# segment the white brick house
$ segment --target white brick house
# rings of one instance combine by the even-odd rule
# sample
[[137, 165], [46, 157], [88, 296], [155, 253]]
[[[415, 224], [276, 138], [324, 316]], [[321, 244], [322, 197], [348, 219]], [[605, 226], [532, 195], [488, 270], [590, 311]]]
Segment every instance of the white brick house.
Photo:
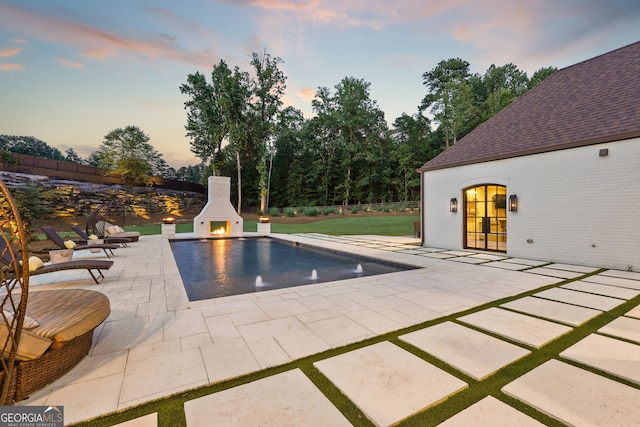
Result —
[[[422, 244], [428, 247], [498, 251], [513, 257], [640, 271], [640, 42], [558, 71], [485, 123], [419, 169], [422, 177]], [[509, 209], [512, 202], [517, 204], [517, 212]]]

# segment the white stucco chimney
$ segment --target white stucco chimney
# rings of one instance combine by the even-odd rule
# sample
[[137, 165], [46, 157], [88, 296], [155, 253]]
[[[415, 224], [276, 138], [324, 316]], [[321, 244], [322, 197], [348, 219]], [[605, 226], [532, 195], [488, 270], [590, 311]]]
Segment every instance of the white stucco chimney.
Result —
[[216, 176], [210, 176], [208, 179], [208, 201], [201, 213], [194, 218], [194, 235], [199, 238], [216, 237], [235, 237], [242, 236], [243, 232], [243, 218], [236, 211], [230, 201], [230, 177]]

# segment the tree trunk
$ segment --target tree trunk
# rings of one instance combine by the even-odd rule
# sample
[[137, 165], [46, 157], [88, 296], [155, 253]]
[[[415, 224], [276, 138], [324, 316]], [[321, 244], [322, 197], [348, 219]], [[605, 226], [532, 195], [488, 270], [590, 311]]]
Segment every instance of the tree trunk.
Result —
[[238, 187], [238, 199], [237, 212], [240, 216], [241, 210], [241, 165], [240, 160], [239, 151], [236, 150], [237, 171]]

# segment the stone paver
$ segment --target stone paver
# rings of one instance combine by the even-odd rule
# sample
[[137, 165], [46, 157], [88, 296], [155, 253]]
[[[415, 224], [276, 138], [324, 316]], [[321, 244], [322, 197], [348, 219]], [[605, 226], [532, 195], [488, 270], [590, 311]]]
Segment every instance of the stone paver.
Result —
[[545, 268], [577, 272], [586, 274], [587, 273], [591, 273], [597, 271], [599, 268], [588, 266], [576, 265], [557, 263], [553, 263], [551, 264], [545, 265]]
[[504, 403], [492, 396], [488, 396], [437, 426], [442, 427], [541, 427], [545, 425]]
[[147, 415], [114, 425], [113, 427], [157, 427], [158, 423], [158, 413], [153, 413]]
[[549, 263], [545, 261], [527, 259], [517, 258], [508, 258], [503, 261], [507, 262], [511, 262], [524, 265], [531, 266], [531, 267], [536, 266], [541, 266]]
[[590, 372], [556, 360], [550, 360], [503, 387], [502, 391], [567, 424], [578, 426], [628, 426], [637, 425], [640, 414], [640, 390], [634, 388]]
[[633, 289], [640, 290], [640, 281], [631, 279], [624, 278], [601, 274], [597, 274], [583, 279], [584, 280], [590, 282], [622, 287], [627, 288]]
[[452, 322], [447, 322], [430, 327], [401, 336], [399, 338], [442, 360], [477, 380], [483, 379], [494, 373], [501, 368], [529, 354], [528, 350]]
[[640, 344], [640, 319], [631, 318], [631, 317], [622, 316], [622, 317], [617, 318], [612, 321], [598, 330], [598, 332], [633, 341]]
[[503, 261], [494, 261], [481, 264], [483, 266], [489, 267], [500, 268], [508, 270], [523, 270], [531, 268], [529, 265], [516, 263], [514, 262], [509, 262], [509, 260], [505, 260]]
[[581, 291], [601, 295], [628, 300], [640, 294], [640, 290], [626, 288], [583, 281], [575, 281], [561, 286], [561, 288]]
[[640, 305], [638, 306], [626, 313], [625, 316], [636, 318], [640, 319]]
[[640, 369], [638, 369], [638, 364], [640, 360], [640, 345], [630, 343], [616, 339], [603, 336], [596, 334], [591, 334], [559, 354], [561, 356], [571, 360], [577, 361], [633, 382], [640, 384]]
[[553, 288], [535, 294], [534, 296], [566, 303], [604, 311], [610, 310], [626, 302], [624, 299], [615, 298], [562, 288]]
[[627, 271], [619, 270], [607, 270], [601, 273], [600, 274], [600, 275], [607, 276], [623, 278], [635, 280], [640, 281], [640, 272]]
[[458, 320], [508, 338], [514, 341], [522, 343], [538, 348], [571, 331], [571, 327], [521, 314], [512, 312], [498, 308], [490, 308], [476, 313], [470, 314], [459, 318]]
[[585, 274], [584, 273], [557, 269], [549, 268], [547, 266], [543, 267], [538, 267], [527, 270], [527, 272], [533, 274], [537, 274], [549, 276], [566, 279], [570, 279], [579, 277]]
[[390, 425], [426, 408], [467, 387], [466, 383], [389, 342], [382, 342], [317, 362], [313, 364], [375, 423], [383, 426]]
[[574, 326], [578, 326], [601, 314], [601, 311], [545, 299], [533, 297], [525, 297], [500, 305], [502, 307], [534, 315]]
[[188, 426], [199, 427], [235, 426], [239, 427], [252, 426], [352, 426], [349, 422], [300, 370], [296, 369], [185, 402], [185, 414]]

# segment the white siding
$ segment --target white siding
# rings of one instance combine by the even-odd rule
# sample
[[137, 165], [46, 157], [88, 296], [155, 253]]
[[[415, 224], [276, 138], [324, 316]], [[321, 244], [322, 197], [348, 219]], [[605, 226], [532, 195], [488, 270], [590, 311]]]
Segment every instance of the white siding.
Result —
[[[453, 249], [463, 249], [463, 189], [480, 184], [497, 184], [506, 186], [508, 195], [518, 195], [518, 212], [508, 212], [507, 233], [507, 255], [549, 261], [640, 271], [640, 138], [622, 141], [428, 172], [424, 176], [424, 206], [423, 219], [426, 246]], [[455, 196], [459, 202], [458, 213], [449, 213], [449, 200]], [[599, 157], [599, 149], [609, 149], [608, 157]]]

